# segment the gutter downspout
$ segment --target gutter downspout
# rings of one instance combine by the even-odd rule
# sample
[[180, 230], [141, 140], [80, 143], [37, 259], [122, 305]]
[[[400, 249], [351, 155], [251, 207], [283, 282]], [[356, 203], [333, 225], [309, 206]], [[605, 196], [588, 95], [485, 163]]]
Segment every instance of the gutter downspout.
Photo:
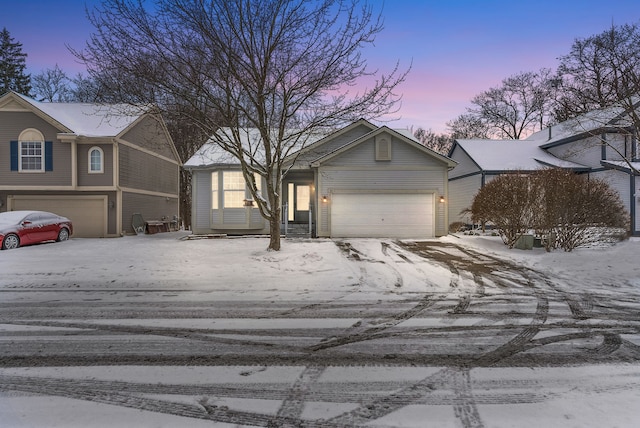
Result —
[[113, 178], [112, 178], [114, 186], [116, 190], [116, 232], [120, 235], [124, 235], [123, 222], [123, 217], [122, 219], [123, 211], [123, 205], [122, 191], [120, 186], [119, 177], [119, 167], [120, 163], [119, 148], [118, 140], [114, 138], [112, 142], [113, 146]]
[[72, 173], [71, 180], [72, 189], [77, 190], [78, 186], [78, 176], [77, 147], [77, 143], [75, 139], [71, 143], [71, 169]]
[[631, 224], [630, 230], [632, 236], [640, 236], [640, 230], [638, 230], [638, 224], [637, 217], [638, 213], [637, 208], [640, 197], [636, 188], [636, 175], [631, 172], [630, 177], [630, 206], [629, 204], [630, 211], [630, 218]]

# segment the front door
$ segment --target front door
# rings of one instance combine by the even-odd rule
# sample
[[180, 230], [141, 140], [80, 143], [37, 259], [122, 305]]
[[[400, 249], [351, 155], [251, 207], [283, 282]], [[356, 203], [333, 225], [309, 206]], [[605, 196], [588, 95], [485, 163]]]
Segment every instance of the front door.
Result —
[[290, 183], [288, 185], [288, 221], [307, 223], [309, 222], [309, 213], [311, 192], [309, 184], [303, 183]]

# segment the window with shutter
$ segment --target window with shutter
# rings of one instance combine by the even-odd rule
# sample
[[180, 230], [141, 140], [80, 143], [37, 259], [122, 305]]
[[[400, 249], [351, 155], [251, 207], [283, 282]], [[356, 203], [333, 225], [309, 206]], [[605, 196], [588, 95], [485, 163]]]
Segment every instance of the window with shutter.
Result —
[[21, 132], [18, 141], [11, 141], [11, 170], [22, 172], [41, 172], [53, 170], [53, 147], [50, 141], [45, 142], [43, 134], [39, 131], [35, 129], [27, 129]]
[[19, 171], [32, 171], [37, 172], [44, 171], [44, 149], [42, 141], [20, 141], [20, 154]]

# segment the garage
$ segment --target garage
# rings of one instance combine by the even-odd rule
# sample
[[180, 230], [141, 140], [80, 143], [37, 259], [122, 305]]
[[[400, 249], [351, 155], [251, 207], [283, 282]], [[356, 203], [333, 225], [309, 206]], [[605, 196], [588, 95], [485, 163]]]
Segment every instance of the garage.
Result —
[[36, 210], [52, 212], [62, 216], [68, 217], [72, 222], [74, 228], [73, 237], [105, 237], [107, 232], [107, 197], [98, 195], [96, 196], [44, 196], [30, 195], [28, 196], [16, 196], [8, 198], [9, 209], [14, 211], [19, 210]]
[[433, 194], [395, 193], [336, 193], [331, 196], [331, 237], [379, 237], [402, 238], [429, 238], [434, 236], [434, 199]]

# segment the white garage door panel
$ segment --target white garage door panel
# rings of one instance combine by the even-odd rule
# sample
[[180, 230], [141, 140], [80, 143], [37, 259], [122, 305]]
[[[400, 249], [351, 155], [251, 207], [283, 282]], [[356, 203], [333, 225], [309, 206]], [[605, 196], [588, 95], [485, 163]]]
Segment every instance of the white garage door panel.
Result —
[[433, 195], [429, 194], [332, 194], [331, 211], [331, 237], [379, 237], [418, 238], [433, 237]]
[[67, 217], [71, 220], [74, 228], [73, 237], [104, 237], [106, 234], [106, 201], [105, 197], [87, 198], [39, 198], [36, 196], [33, 198], [17, 198], [12, 200], [12, 210], [37, 210], [53, 212], [59, 215]]

